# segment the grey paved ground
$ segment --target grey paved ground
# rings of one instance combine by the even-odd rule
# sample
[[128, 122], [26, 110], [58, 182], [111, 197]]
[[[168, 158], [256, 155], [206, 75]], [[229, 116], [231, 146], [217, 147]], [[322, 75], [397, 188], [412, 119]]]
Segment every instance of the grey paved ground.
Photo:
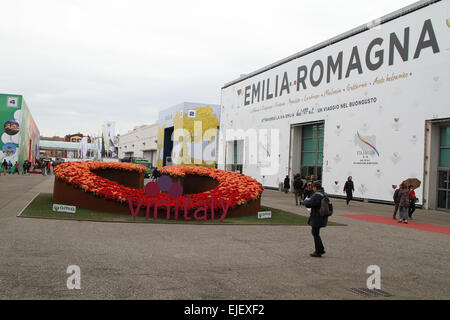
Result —
[[[448, 235], [367, 222], [335, 216], [330, 220], [347, 224], [347, 227], [327, 227], [322, 234], [327, 253], [323, 258], [317, 259], [308, 256], [314, 249], [309, 227], [255, 226], [214, 226], [104, 223], [46, 220], [15, 217], [37, 192], [51, 192], [53, 177], [31, 176], [0, 176], [0, 299], [267, 299], [365, 299], [345, 290], [352, 287], [365, 287], [367, 277], [366, 268], [373, 264], [380, 266], [382, 289], [394, 295], [391, 299], [450, 299], [450, 236]], [[354, 203], [348, 210], [341, 200], [334, 200], [337, 213], [368, 213], [390, 216], [392, 207], [378, 204]], [[293, 206], [293, 196], [266, 190], [263, 197], [264, 204], [305, 214], [305, 209]], [[450, 226], [450, 213], [419, 210], [416, 215], [419, 222]], [[67, 265], [80, 265], [82, 290], [67, 290]]]

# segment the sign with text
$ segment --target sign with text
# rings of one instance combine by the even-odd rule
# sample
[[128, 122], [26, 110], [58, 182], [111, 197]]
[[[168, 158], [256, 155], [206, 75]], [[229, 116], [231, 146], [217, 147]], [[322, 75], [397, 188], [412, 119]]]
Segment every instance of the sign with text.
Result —
[[53, 204], [53, 211], [57, 212], [74, 213], [76, 212], [76, 206], [72, 206], [59, 204]]
[[258, 212], [258, 219], [268, 219], [272, 218], [272, 212], [270, 211], [260, 211], [262, 212]]

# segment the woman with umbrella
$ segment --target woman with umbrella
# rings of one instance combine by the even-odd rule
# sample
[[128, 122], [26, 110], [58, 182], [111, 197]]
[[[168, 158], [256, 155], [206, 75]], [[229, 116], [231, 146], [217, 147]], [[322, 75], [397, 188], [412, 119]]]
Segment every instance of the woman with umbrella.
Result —
[[408, 197], [409, 202], [408, 213], [409, 218], [412, 218], [412, 214], [413, 214], [416, 208], [415, 203], [416, 203], [418, 199], [416, 197], [415, 192], [414, 190], [418, 188], [421, 184], [421, 181], [416, 178], [409, 178], [402, 182], [403, 183], [408, 187], [409, 194]]
[[416, 208], [415, 207], [415, 203], [417, 198], [416, 198], [413, 185], [409, 185], [409, 208], [408, 215], [409, 213], [409, 218], [412, 219], [412, 215], [414, 212]]

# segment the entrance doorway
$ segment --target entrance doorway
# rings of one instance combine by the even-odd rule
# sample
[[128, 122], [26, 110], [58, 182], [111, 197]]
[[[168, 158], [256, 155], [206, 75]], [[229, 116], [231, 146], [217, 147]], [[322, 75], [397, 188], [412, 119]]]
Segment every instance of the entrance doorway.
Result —
[[170, 165], [172, 164], [172, 158], [171, 158], [173, 146], [173, 137], [174, 127], [164, 128], [164, 137], [163, 158], [163, 166]]
[[324, 129], [324, 122], [308, 125], [302, 126], [301, 143], [301, 161], [300, 172], [301, 176], [308, 176], [312, 180], [317, 181], [315, 180], [322, 181], [323, 153]]
[[324, 121], [315, 121], [317, 122], [301, 123], [291, 125], [290, 149], [289, 174], [292, 181], [295, 174], [299, 173], [301, 176], [308, 177], [308, 181], [321, 181], [322, 179], [323, 156], [324, 138]]

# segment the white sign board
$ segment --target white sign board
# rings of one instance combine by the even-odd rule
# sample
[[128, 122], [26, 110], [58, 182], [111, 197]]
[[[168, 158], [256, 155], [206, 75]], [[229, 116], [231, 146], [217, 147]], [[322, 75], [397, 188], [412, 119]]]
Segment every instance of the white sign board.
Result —
[[272, 212], [270, 211], [260, 211], [262, 212], [258, 212], [258, 219], [268, 219], [272, 218]]
[[[230, 85], [222, 89], [222, 110], [220, 128], [222, 133], [228, 130], [242, 130], [255, 140], [252, 145], [265, 145], [269, 140], [278, 147], [269, 149], [271, 157], [253, 156], [244, 157], [244, 174], [264, 182], [265, 186], [277, 187], [280, 180], [289, 170], [301, 165], [300, 159], [294, 162], [294, 155], [285, 151], [299, 148], [299, 143], [291, 138], [296, 131], [290, 126], [321, 121], [324, 125], [323, 154], [322, 186], [331, 194], [342, 194], [342, 188], [348, 176], [353, 176], [355, 187], [355, 196], [370, 199], [392, 201], [393, 190], [391, 186], [411, 177], [424, 181], [425, 120], [449, 118], [450, 82], [450, 46], [449, 42], [450, 22], [446, 23], [450, 6], [450, 1], [441, 1], [430, 5], [315, 51]], [[227, 143], [237, 139], [223, 134], [220, 138], [218, 151], [219, 169], [224, 169], [224, 161], [229, 162]], [[416, 191], [417, 198], [422, 199], [422, 187]], [[252, 150], [245, 141], [246, 155]], [[267, 168], [270, 174], [265, 174], [261, 168]], [[266, 140], [259, 138], [263, 133], [267, 136]]]
[[53, 211], [58, 212], [75, 213], [76, 211], [76, 206], [72, 206], [59, 204], [53, 204]]

